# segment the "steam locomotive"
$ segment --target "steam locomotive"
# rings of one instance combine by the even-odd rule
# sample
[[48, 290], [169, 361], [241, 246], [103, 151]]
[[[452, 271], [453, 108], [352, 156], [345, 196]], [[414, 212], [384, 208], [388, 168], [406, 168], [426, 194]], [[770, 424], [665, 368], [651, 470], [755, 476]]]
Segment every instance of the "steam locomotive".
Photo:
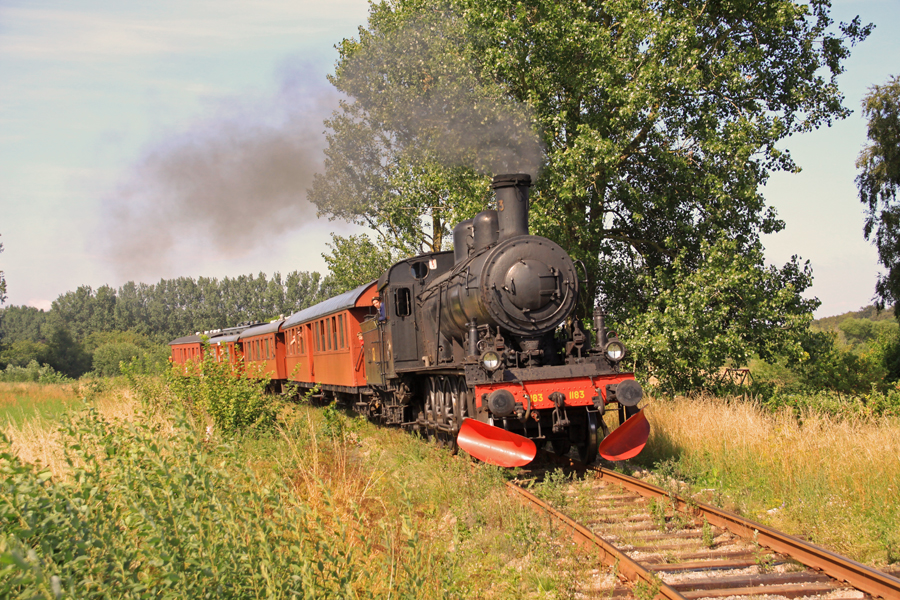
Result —
[[[592, 463], [599, 453], [615, 461], [640, 453], [649, 435], [649, 426], [638, 406], [644, 392], [632, 374], [619, 368], [627, 349], [615, 333], [607, 331], [601, 310], [594, 310], [594, 337], [571, 318], [580, 292], [574, 260], [552, 240], [528, 234], [529, 174], [506, 174], [493, 178], [497, 206], [457, 225], [453, 230], [454, 250], [420, 255], [394, 264], [379, 279], [272, 323], [209, 333], [208, 348], [197, 334], [171, 341], [173, 363], [199, 359], [208, 350], [216, 360], [254, 366], [277, 383], [288, 381], [349, 404], [371, 419], [412, 429], [453, 448], [459, 445], [478, 458], [505, 466], [525, 465], [535, 456], [535, 443], [549, 443], [557, 453], [567, 453], [574, 445], [583, 461]], [[618, 410], [618, 426], [611, 434], [603, 416], [610, 409]], [[384, 302], [380, 311], [372, 308], [372, 299], [378, 297]]]

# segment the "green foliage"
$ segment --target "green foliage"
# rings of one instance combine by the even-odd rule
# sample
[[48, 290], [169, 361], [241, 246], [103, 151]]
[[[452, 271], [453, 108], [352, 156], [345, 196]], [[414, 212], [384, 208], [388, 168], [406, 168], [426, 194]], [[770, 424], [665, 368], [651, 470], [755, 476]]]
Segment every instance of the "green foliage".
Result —
[[48, 361], [54, 368], [70, 377], [77, 378], [90, 370], [91, 364], [91, 356], [85, 351], [82, 343], [75, 338], [66, 324], [57, 321], [44, 328], [48, 330], [48, 344], [50, 351]]
[[875, 415], [895, 413], [897, 406], [896, 383], [900, 377], [900, 329], [895, 321], [844, 318], [833, 331], [808, 330], [801, 338], [802, 353], [799, 358], [776, 357], [768, 361], [754, 360], [751, 366], [755, 381], [749, 392], [771, 406], [819, 407], [824, 411], [838, 416], [843, 412], [849, 414]]
[[102, 376], [115, 376], [121, 374], [120, 363], [129, 363], [138, 357], [142, 354], [141, 350], [137, 345], [126, 342], [121, 343], [110, 343], [102, 345], [94, 351], [92, 359], [93, 371]]
[[46, 343], [36, 342], [26, 339], [22, 339], [11, 343], [0, 351], [0, 364], [4, 364], [8, 366], [23, 366], [33, 361], [41, 363], [46, 363], [50, 360], [51, 349]]
[[736, 365], [746, 365], [754, 354], [764, 358], [783, 356], [799, 358], [803, 351], [798, 339], [807, 329], [816, 300], [803, 300], [798, 294], [810, 284], [811, 276], [808, 267], [801, 268], [795, 261], [780, 270], [764, 267], [761, 245], [744, 250], [739, 242], [723, 239], [712, 244], [704, 242], [700, 247], [701, 267], [690, 266], [699, 257], [680, 254], [670, 269], [661, 269], [641, 282], [645, 288], [655, 290], [649, 309], [626, 322], [622, 330], [630, 345], [635, 366], [639, 373], [657, 378], [661, 389], [671, 392], [694, 391], [715, 386], [720, 366], [729, 361]]
[[[397, 597], [412, 598], [424, 595], [419, 570], [433, 567], [432, 557], [422, 554], [411, 531], [392, 533], [389, 538], [371, 530], [361, 536], [352, 525], [365, 517], [358, 512], [339, 510], [323, 485], [314, 512], [287, 480], [260, 480], [244, 467], [253, 458], [237, 446], [209, 446], [186, 423], [176, 422], [174, 436], [164, 436], [157, 427], [141, 423], [126, 427], [109, 424], [92, 412], [86, 412], [69, 423], [67, 433], [78, 441], [67, 448], [71, 477], [61, 481], [20, 462], [6, 447], [0, 455], [0, 514], [4, 514], [0, 544], [0, 596], [7, 598], [61, 597], [74, 598], [366, 598], [379, 596], [378, 588], [387, 588]], [[392, 544], [392, 553], [375, 552], [381, 544]], [[395, 573], [389, 584], [384, 581], [383, 573]]]
[[330, 252], [323, 255], [330, 272], [327, 281], [331, 290], [336, 294], [348, 291], [370, 281], [377, 279], [396, 261], [391, 252], [374, 244], [367, 235], [352, 235], [348, 237], [343, 237], [332, 233], [332, 241], [329, 245]]
[[868, 319], [848, 318], [840, 323], [839, 328], [845, 338], [852, 346], [857, 347], [870, 344], [884, 338], [896, 338], [900, 329], [900, 325], [895, 321], [891, 321], [883, 320], [875, 321]]
[[249, 430], [262, 431], [270, 428], [275, 424], [277, 415], [275, 401], [266, 391], [270, 378], [260, 373], [248, 372], [248, 366], [239, 373], [234, 371], [229, 363], [215, 361], [208, 352], [202, 362], [188, 363], [186, 375], [181, 365], [172, 365], [167, 378], [169, 387], [174, 395], [191, 414], [203, 422], [208, 415], [219, 432], [234, 433]]
[[169, 368], [168, 358], [170, 354], [170, 348], [166, 345], [154, 343], [145, 335], [135, 332], [96, 332], [88, 335], [85, 344], [86, 350], [92, 354], [93, 373], [103, 376], [116, 376], [122, 374], [122, 365], [137, 362], [133, 367], [145, 374], [162, 374]]
[[7, 365], [6, 370], [0, 370], [0, 381], [7, 382], [26, 382], [49, 383], [62, 383], [68, 381], [68, 378], [63, 374], [56, 372], [53, 368], [46, 364], [41, 365], [36, 360], [32, 360], [25, 366], [18, 366], [11, 364]]
[[867, 216], [864, 231], [866, 239], [874, 238], [880, 261], [888, 271], [886, 275], [880, 275], [875, 289], [881, 306], [900, 300], [900, 252], [900, 206], [896, 202], [897, 192], [900, 187], [900, 76], [893, 76], [886, 84], [872, 86], [862, 102], [863, 114], [868, 120], [868, 136], [870, 144], [863, 149], [857, 160], [857, 168], [861, 171], [856, 179], [860, 200], [866, 206]]
[[0, 309], [0, 342], [7, 344], [12, 342], [25, 340], [35, 342], [43, 340], [42, 328], [47, 321], [49, 313], [33, 307], [23, 306], [11, 306]]

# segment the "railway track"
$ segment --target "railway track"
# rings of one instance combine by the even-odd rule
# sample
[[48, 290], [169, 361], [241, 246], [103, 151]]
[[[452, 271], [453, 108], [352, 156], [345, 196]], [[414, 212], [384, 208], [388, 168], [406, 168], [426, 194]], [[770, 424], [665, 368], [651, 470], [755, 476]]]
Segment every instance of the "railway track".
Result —
[[[584, 477], [563, 481], [560, 476], [541, 487], [543, 500], [527, 489], [529, 480], [508, 482], [511, 493], [540, 512], [559, 531], [568, 532], [576, 542], [594, 552], [605, 565], [611, 566], [620, 581], [614, 588], [585, 579], [580, 585], [579, 596], [586, 597], [694, 599], [707, 598], [816, 598], [836, 600], [871, 598], [900, 599], [900, 579], [840, 556], [812, 544], [722, 510], [679, 495], [631, 477], [602, 468], [588, 467], [571, 459], [548, 454], [544, 458], [569, 472], [579, 471]], [[527, 477], [541, 477], [541, 471], [533, 471]]]

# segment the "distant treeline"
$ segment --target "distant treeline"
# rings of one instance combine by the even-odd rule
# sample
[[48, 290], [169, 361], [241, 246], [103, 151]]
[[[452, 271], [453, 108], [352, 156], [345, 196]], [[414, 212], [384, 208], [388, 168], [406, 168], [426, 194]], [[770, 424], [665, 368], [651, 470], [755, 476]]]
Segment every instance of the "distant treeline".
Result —
[[270, 279], [263, 273], [232, 278], [182, 277], [151, 284], [128, 282], [117, 290], [106, 285], [95, 290], [88, 286], [60, 295], [48, 311], [25, 306], [12, 306], [0, 309], [0, 368], [24, 367], [32, 361], [50, 366], [70, 376], [78, 376], [92, 369], [105, 374], [117, 370], [120, 360], [152, 353], [158, 358], [164, 352], [163, 345], [171, 339], [196, 332], [227, 327], [248, 321], [265, 321], [306, 308], [330, 296], [332, 290], [319, 273], [294, 271], [283, 277], [278, 272]]

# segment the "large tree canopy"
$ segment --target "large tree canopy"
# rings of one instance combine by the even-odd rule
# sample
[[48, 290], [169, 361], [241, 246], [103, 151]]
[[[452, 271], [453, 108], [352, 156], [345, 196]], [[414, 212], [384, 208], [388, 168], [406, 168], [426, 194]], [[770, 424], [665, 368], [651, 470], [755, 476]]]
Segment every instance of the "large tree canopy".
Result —
[[868, 118], [868, 137], [871, 143], [858, 155], [857, 166], [861, 171], [856, 180], [861, 201], [866, 205], [867, 213], [864, 232], [866, 239], [874, 238], [880, 261], [887, 270], [887, 274], [879, 277], [876, 287], [880, 308], [895, 303], [895, 313], [900, 316], [900, 243], [900, 206], [897, 202], [897, 192], [900, 187], [900, 76], [894, 76], [885, 85], [873, 86], [863, 100], [863, 115]]
[[[660, 286], [647, 284], [647, 274], [678, 284], [666, 273], [692, 274], [713, 258], [712, 249], [755, 258], [760, 236], [784, 227], [758, 190], [772, 171], [798, 169], [779, 141], [848, 115], [835, 81], [851, 46], [870, 32], [857, 21], [835, 26], [829, 15], [831, 1], [749, 0], [396, 0], [373, 5], [367, 27], [339, 46], [341, 56], [332, 82], [348, 97], [331, 120], [325, 173], [318, 177], [310, 197], [324, 214], [371, 225], [394, 248], [427, 240], [435, 248], [453, 222], [485, 208], [490, 173], [527, 171], [538, 178], [532, 192], [532, 231], [557, 241], [586, 266], [587, 294], [581, 317], [599, 300], [616, 321], [638, 331], [648, 310], [666, 311], [669, 305], [655, 302]], [[776, 313], [808, 312], [811, 304], [795, 300], [810, 278], [795, 260], [769, 279], [772, 286], [788, 286], [794, 298], [770, 309]], [[752, 322], [756, 305], [747, 302], [743, 322]], [[707, 309], [691, 301], [699, 321]], [[755, 259], [747, 265], [762, 274], [763, 265]]]

